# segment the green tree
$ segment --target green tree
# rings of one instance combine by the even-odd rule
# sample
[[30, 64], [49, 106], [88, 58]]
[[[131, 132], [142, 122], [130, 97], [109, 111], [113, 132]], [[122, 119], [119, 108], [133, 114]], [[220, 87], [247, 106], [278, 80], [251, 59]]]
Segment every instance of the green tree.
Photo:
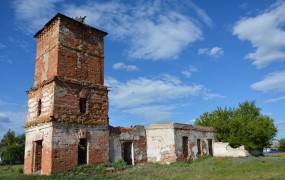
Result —
[[274, 125], [273, 120], [269, 116], [265, 116], [261, 114], [261, 109], [256, 106], [255, 102], [246, 102], [239, 104], [238, 108], [232, 109], [224, 109], [218, 108], [212, 112], [208, 113], [205, 113], [196, 120], [196, 125], [208, 126], [212, 127], [216, 130], [217, 134], [217, 140], [225, 142], [229, 142], [232, 147], [237, 147], [241, 145], [244, 145], [246, 149], [252, 152], [257, 151], [261, 152], [262, 148], [269, 146], [271, 141], [275, 135], [277, 131], [276, 127]]
[[24, 159], [24, 151], [25, 139], [24, 135], [16, 136], [14, 132], [10, 130], [8, 130], [8, 131], [3, 137], [0, 143], [0, 156], [3, 164], [10, 164], [23, 163]]
[[282, 140], [281, 138], [279, 142], [279, 146], [278, 150], [282, 152], [285, 152], [285, 140], [283, 137]]
[[226, 108], [223, 109], [219, 107], [217, 109], [212, 112], [207, 112], [200, 116], [195, 122], [196, 125], [213, 127], [217, 132], [219, 132], [216, 137], [217, 137], [218, 141], [228, 141], [228, 136], [230, 132], [229, 122], [230, 122], [233, 111], [232, 109]]

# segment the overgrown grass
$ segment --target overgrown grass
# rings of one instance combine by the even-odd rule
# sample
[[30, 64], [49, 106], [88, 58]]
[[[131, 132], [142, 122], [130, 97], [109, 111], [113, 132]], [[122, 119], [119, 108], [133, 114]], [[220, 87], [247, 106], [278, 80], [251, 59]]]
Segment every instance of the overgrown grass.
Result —
[[[238, 180], [246, 179], [247, 180], [256, 179], [281, 180], [285, 179], [285, 153], [279, 154], [269, 155], [262, 157], [234, 158], [213, 158], [209, 157], [193, 161], [192, 163], [179, 162], [169, 165], [164, 165], [148, 163], [144, 165], [139, 165], [134, 167], [128, 166], [122, 161], [112, 164], [103, 164], [95, 166], [80, 166], [68, 172], [58, 173], [48, 177], [42, 176], [24, 176], [22, 173], [21, 166], [0, 166], [0, 179], [145, 179], [176, 179], [221, 180], [225, 179]], [[111, 168], [112, 172], [105, 170]]]

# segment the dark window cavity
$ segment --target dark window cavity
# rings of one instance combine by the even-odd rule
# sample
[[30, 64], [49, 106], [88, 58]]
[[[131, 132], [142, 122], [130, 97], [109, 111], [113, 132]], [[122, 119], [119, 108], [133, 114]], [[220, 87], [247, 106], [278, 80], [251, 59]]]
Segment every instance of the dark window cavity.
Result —
[[37, 115], [40, 116], [42, 111], [41, 112], [42, 108], [42, 103], [41, 98], [38, 102], [38, 110]]
[[86, 113], [87, 102], [86, 98], [80, 98], [79, 107], [80, 105], [80, 113], [83, 113], [81, 114]]

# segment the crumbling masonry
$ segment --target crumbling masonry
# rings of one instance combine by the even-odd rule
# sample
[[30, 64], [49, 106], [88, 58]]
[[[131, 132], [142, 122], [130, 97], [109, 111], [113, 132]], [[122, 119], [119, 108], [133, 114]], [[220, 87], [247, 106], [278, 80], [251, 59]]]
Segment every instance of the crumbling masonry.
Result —
[[[146, 131], [143, 126], [134, 126], [130, 128], [109, 127], [108, 108], [108, 90], [104, 83], [104, 38], [108, 33], [87, 25], [81, 20], [73, 19], [61, 14], [57, 14], [39, 31], [35, 35], [37, 43], [34, 84], [32, 88], [27, 91], [28, 97], [28, 113], [25, 128], [26, 136], [24, 174], [37, 174], [48, 175], [56, 172], [69, 170], [80, 164], [95, 164], [112, 161], [124, 160], [131, 165], [148, 161], [164, 163], [174, 162], [178, 160], [187, 160], [212, 153], [211, 144], [214, 139], [214, 131], [209, 128], [199, 129], [189, 125], [152, 125]], [[158, 128], [165, 136], [156, 132]], [[195, 133], [200, 138], [197, 142]]]

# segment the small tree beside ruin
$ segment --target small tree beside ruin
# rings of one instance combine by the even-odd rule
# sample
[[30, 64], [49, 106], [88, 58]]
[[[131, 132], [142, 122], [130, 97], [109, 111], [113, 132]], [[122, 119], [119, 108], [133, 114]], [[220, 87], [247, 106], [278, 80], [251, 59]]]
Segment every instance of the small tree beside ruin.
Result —
[[273, 122], [273, 119], [268, 116], [261, 114], [261, 109], [256, 106], [255, 102], [245, 102], [240, 104], [239, 104], [238, 108], [218, 108], [211, 112], [207, 112], [202, 115], [196, 120], [195, 125], [208, 126], [212, 127], [217, 131], [217, 140], [224, 142], [229, 142], [232, 147], [236, 147], [244, 145], [246, 149], [252, 152], [256, 151], [261, 152], [266, 147], [270, 146], [270, 142], [276, 134], [277, 130]]

